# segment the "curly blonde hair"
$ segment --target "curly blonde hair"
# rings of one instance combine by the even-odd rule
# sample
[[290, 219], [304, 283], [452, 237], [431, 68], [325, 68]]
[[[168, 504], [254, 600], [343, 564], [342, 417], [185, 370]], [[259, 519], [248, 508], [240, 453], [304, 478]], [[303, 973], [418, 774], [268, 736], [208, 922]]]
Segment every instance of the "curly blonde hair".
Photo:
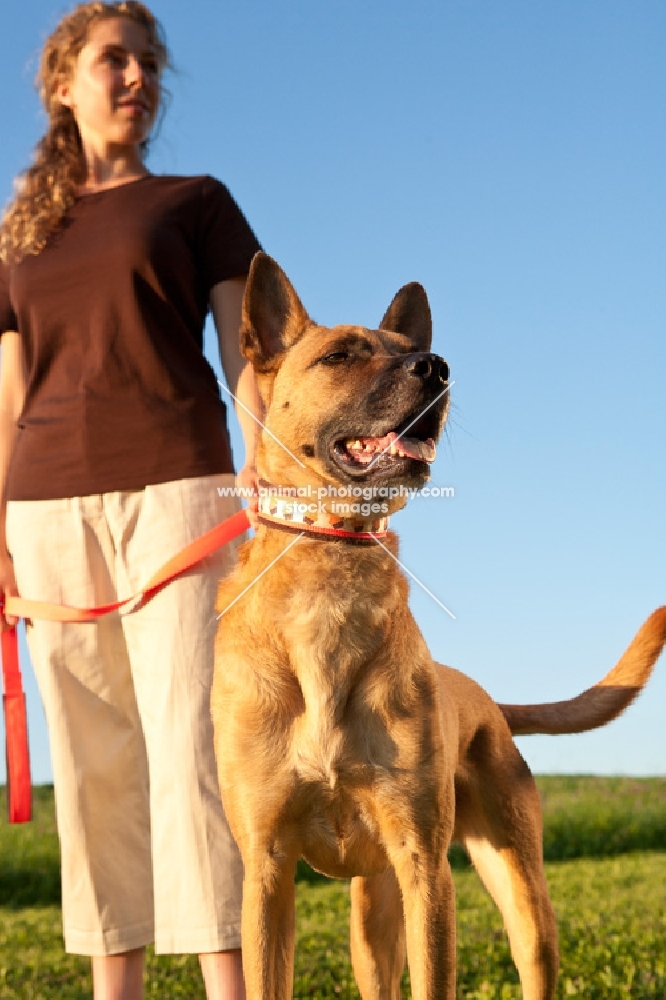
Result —
[[101, 20], [122, 17], [130, 19], [145, 28], [156, 55], [160, 78], [170, 61], [161, 24], [140, 0], [94, 0], [79, 5], [63, 18], [44, 45], [36, 82], [42, 103], [49, 119], [49, 128], [36, 147], [33, 162], [18, 179], [15, 196], [7, 208], [0, 224], [0, 260], [6, 263], [16, 263], [26, 255], [40, 252], [74, 201], [76, 189], [85, 179], [85, 166], [78, 127], [71, 109], [63, 105], [57, 97], [58, 85], [71, 77], [77, 57], [87, 40], [91, 26]]

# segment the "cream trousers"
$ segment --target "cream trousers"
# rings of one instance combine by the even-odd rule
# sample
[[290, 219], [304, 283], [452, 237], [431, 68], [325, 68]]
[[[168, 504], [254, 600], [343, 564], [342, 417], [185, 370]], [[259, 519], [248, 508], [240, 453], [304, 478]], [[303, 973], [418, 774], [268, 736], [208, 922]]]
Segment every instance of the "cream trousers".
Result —
[[[85, 955], [115, 954], [153, 942], [158, 952], [203, 953], [240, 947], [242, 864], [223, 812], [217, 784], [209, 703], [216, 622], [214, 606], [217, 580], [232, 567], [236, 546], [232, 543], [167, 587], [140, 610], [81, 625], [35, 621], [27, 627], [28, 642], [48, 721], [62, 862], [63, 919], [66, 950]], [[239, 508], [238, 499], [219, 497], [217, 487], [233, 486], [233, 476], [217, 476], [159, 484], [137, 492], [121, 492], [58, 500], [9, 502], [6, 531], [21, 596], [77, 606], [99, 605], [127, 597], [139, 590], [169, 557]]]

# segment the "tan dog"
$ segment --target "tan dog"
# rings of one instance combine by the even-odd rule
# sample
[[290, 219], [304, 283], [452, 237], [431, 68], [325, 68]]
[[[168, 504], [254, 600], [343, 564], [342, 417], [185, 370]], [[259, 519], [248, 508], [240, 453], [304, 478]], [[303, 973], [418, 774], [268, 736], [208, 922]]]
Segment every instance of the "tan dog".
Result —
[[[374, 488], [373, 497], [391, 513], [406, 502], [396, 488], [423, 485], [448, 406], [446, 363], [430, 352], [431, 319], [424, 290], [409, 284], [397, 294], [377, 331], [348, 325], [327, 329], [313, 324], [277, 263], [259, 254], [252, 265], [244, 305], [242, 347], [256, 369], [267, 413], [257, 461], [261, 477], [277, 489], [300, 489], [299, 506], [279, 496], [261, 500], [261, 522], [255, 538], [243, 548], [238, 570], [220, 586], [219, 652], [212, 702], [220, 783], [225, 807], [245, 865], [242, 941], [249, 1000], [287, 1000], [292, 990], [294, 934], [294, 870], [299, 857], [332, 877], [352, 877], [352, 961], [363, 1000], [396, 1000], [407, 952], [414, 1000], [452, 1000], [455, 996], [455, 895], [446, 851], [453, 839], [463, 843], [503, 915], [526, 1000], [544, 1000], [554, 995], [558, 962], [556, 925], [543, 873], [540, 804], [531, 774], [512, 740], [511, 733], [581, 731], [608, 722], [629, 704], [646, 680], [666, 638], [666, 608], [659, 609], [645, 623], [619, 663], [601, 683], [573, 700], [548, 706], [498, 706], [476, 683], [454, 670], [434, 663], [407, 605], [407, 583], [396, 562], [397, 538], [384, 532], [381, 509], [340, 512], [334, 491]], [[331, 511], [311, 509], [325, 493]]]

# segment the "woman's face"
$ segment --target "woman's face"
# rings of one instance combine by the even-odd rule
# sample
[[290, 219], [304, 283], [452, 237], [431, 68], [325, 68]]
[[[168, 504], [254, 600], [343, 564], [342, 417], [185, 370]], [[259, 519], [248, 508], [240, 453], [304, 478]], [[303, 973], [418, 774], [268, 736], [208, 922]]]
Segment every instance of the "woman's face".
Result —
[[61, 103], [71, 108], [77, 123], [85, 152], [107, 155], [119, 147], [139, 147], [149, 136], [159, 105], [159, 68], [156, 54], [145, 28], [130, 19], [121, 17], [101, 20], [91, 26], [86, 43], [79, 53], [70, 78], [59, 85], [57, 93]]

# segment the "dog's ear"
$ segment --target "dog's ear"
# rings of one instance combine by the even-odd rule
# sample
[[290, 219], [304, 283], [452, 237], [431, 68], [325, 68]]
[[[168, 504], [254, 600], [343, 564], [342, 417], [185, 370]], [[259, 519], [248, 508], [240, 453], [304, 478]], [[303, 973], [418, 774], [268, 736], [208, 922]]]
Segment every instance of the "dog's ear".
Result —
[[282, 354], [300, 338], [311, 321], [290, 281], [277, 263], [268, 255], [258, 251], [252, 261], [244, 295], [240, 336], [241, 352], [259, 372], [268, 372], [278, 367]]
[[395, 296], [381, 322], [378, 328], [404, 335], [414, 344], [415, 352], [426, 352], [430, 350], [432, 335], [432, 318], [427, 296], [424, 287], [415, 281], [402, 287]]

